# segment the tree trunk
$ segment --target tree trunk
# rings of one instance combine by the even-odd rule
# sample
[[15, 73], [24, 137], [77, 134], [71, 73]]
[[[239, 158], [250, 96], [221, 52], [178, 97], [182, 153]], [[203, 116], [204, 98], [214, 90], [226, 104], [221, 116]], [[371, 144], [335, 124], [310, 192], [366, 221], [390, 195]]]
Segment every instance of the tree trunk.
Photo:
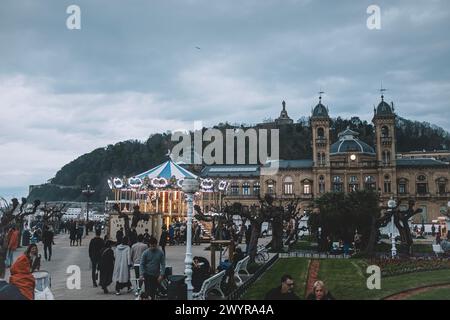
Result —
[[272, 223], [272, 240], [271, 244], [272, 248], [275, 252], [279, 252], [282, 251], [283, 247], [283, 220], [279, 217], [274, 217]]
[[378, 231], [376, 219], [374, 218], [372, 218], [371, 229], [365, 252], [367, 255], [372, 256], [374, 255], [376, 240]]
[[262, 223], [261, 221], [252, 221], [251, 226], [251, 234], [249, 246], [249, 255], [250, 257], [249, 262], [251, 263], [255, 262], [255, 259], [257, 251], [258, 242], [260, 235], [261, 231]]

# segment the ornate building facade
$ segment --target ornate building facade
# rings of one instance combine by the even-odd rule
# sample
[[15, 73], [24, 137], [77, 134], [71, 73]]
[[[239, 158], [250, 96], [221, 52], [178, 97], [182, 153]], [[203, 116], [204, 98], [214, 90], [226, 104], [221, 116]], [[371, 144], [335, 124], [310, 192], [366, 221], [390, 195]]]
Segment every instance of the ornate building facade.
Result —
[[[358, 133], [349, 128], [338, 134], [338, 141], [330, 140], [331, 120], [328, 109], [323, 105], [321, 97], [312, 112], [311, 121], [313, 159], [307, 159], [270, 161], [258, 170], [252, 166], [217, 166], [205, 167], [201, 175], [204, 178], [222, 178], [230, 182], [224, 194], [228, 202], [240, 201], [244, 204], [257, 203], [256, 193], [271, 194], [278, 200], [285, 201], [295, 198], [301, 198], [300, 206], [305, 209], [311, 205], [313, 199], [327, 192], [351, 192], [364, 189], [376, 190], [385, 205], [391, 197], [402, 202], [402, 206], [407, 206], [408, 199], [415, 199], [417, 207], [422, 208], [423, 212], [414, 218], [415, 222], [430, 222], [448, 210], [447, 204], [450, 199], [450, 164], [445, 162], [448, 152], [443, 151], [439, 152], [440, 158], [434, 157], [435, 151], [430, 153], [422, 152], [397, 154], [396, 149], [395, 127], [396, 117], [393, 103], [389, 105], [381, 95], [381, 101], [374, 110], [373, 122], [375, 129], [375, 140], [372, 147], [358, 138]], [[203, 207], [207, 210], [213, 206], [217, 206], [217, 195], [212, 194], [203, 199]], [[284, 119], [283, 124], [289, 124], [284, 102], [280, 118]], [[265, 175], [266, 169], [278, 167], [277, 174]]]

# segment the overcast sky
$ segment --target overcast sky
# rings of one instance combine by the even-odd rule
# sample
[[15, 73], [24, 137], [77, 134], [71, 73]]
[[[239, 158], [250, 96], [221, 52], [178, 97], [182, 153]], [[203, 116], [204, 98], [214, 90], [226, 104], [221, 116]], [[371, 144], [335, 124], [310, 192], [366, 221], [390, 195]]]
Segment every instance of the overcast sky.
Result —
[[[64, 164], [93, 149], [129, 139], [145, 140], [152, 133], [193, 127], [193, 121], [200, 120], [207, 126], [226, 121], [253, 123], [279, 116], [282, 100], [286, 100], [288, 113], [294, 119], [309, 115], [312, 107], [317, 103], [318, 90], [326, 91], [323, 102], [329, 107], [331, 116], [358, 117], [371, 121], [374, 105], [379, 103], [380, 82], [387, 88], [386, 100], [395, 102], [397, 114], [405, 118], [433, 123], [449, 130], [450, 102], [450, 4], [449, 0], [401, 1], [217, 0], [94, 1], [90, 0], [2, 0], [0, 7], [0, 98], [1, 112], [0, 139], [0, 195], [8, 197], [26, 195], [28, 185], [42, 183], [53, 176]], [[81, 7], [81, 30], [70, 30], [66, 28], [67, 7], [73, 3]], [[381, 8], [381, 30], [367, 29], [367, 7], [374, 4]]]

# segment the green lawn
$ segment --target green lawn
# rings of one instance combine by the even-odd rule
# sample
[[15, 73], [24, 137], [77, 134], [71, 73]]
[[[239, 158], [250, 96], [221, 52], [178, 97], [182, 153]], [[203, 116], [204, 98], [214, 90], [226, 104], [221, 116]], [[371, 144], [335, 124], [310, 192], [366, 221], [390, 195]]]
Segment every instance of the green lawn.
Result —
[[309, 259], [279, 259], [264, 275], [251, 286], [242, 299], [262, 300], [269, 290], [280, 285], [280, 279], [283, 274], [290, 274], [294, 279], [295, 286], [294, 289], [295, 293], [300, 297], [304, 296], [307, 272], [309, 264]]
[[[381, 290], [368, 290], [366, 283], [366, 270], [367, 264], [364, 260], [358, 259], [320, 259], [319, 279], [324, 281], [335, 298], [339, 300], [349, 300], [380, 299], [387, 296], [404, 290], [423, 286], [448, 282], [450, 278], [450, 270], [442, 270], [412, 273], [398, 276], [386, 277], [381, 279]], [[244, 299], [262, 299], [268, 290], [278, 285], [282, 274], [287, 273], [291, 274], [295, 278], [296, 286], [295, 291], [302, 299], [304, 296], [306, 281], [306, 276], [309, 260], [304, 258], [279, 259], [276, 264], [263, 275], [263, 277], [252, 286], [244, 297]]]
[[408, 300], [450, 300], [450, 288], [438, 288], [426, 292], [420, 293], [410, 297], [406, 299]]
[[312, 242], [303, 240], [300, 240], [291, 247], [291, 251], [304, 250], [317, 250], [317, 244], [315, 243], [313, 244]]

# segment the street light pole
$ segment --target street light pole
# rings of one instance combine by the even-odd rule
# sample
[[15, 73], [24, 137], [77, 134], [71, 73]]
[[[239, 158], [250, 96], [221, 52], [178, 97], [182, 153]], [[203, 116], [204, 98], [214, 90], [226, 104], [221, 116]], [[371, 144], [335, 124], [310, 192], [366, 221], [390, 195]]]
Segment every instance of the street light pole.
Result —
[[90, 197], [94, 194], [95, 190], [91, 189], [90, 184], [89, 186], [88, 184], [86, 189], [82, 191], [83, 195], [86, 196], [87, 200], [86, 209], [86, 235], [88, 235], [88, 231], [89, 215], [89, 201]]
[[187, 286], [187, 299], [192, 300], [193, 287], [192, 284], [192, 226], [193, 204], [194, 194], [199, 188], [199, 184], [197, 180], [192, 178], [185, 178], [182, 185], [182, 191], [186, 194], [188, 206], [187, 215], [186, 253], [185, 262], [185, 272], [186, 278], [185, 282]]
[[394, 234], [394, 213], [393, 211], [396, 205], [396, 204], [395, 200], [391, 197], [391, 198], [388, 202], [388, 207], [392, 215], [391, 218], [391, 241], [392, 245], [391, 252], [391, 257], [394, 258], [395, 258], [397, 254], [395, 237]]

